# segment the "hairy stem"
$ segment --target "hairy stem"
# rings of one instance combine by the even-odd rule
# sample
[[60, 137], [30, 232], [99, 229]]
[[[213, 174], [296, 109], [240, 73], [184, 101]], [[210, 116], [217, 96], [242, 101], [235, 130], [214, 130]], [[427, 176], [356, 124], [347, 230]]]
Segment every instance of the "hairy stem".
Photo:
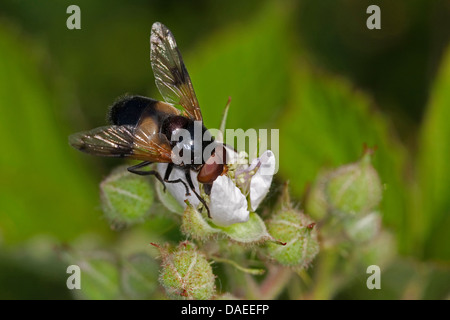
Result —
[[259, 288], [259, 299], [264, 300], [270, 300], [276, 298], [282, 291], [286, 285], [289, 281], [293, 273], [289, 268], [281, 266], [277, 266], [271, 265], [273, 266], [269, 266], [269, 270], [266, 278], [261, 284]]

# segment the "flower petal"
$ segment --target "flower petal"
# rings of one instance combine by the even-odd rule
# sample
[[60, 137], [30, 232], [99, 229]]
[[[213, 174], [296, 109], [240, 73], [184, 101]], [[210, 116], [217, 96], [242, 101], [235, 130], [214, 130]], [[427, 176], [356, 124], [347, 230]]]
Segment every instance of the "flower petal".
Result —
[[[167, 189], [177, 201], [181, 205], [185, 208], [186, 206], [185, 200], [187, 199], [193, 207], [197, 207], [199, 205], [199, 201], [193, 192], [189, 188], [190, 192], [190, 196], [186, 196], [186, 189], [183, 183], [167, 183], [166, 181], [165, 185]], [[169, 180], [175, 180], [180, 179], [186, 183], [185, 171], [176, 167], [174, 167], [169, 177]], [[164, 177], [168, 164], [166, 163], [157, 163], [157, 170], [162, 177]], [[197, 179], [197, 173], [190, 170], [191, 177], [196, 191], [199, 192], [199, 187]]]
[[252, 210], [255, 211], [259, 205], [265, 197], [269, 190], [275, 171], [276, 164], [274, 155], [272, 151], [267, 150], [258, 158], [253, 160], [250, 168], [256, 167], [257, 163], [260, 162], [261, 164], [259, 168], [256, 172], [251, 179], [250, 186], [250, 202]]
[[246, 222], [249, 218], [249, 212], [247, 209], [248, 205], [245, 197], [239, 189], [235, 185], [231, 179], [226, 176], [219, 176], [214, 182], [211, 190], [210, 201], [210, 210], [212, 219], [215, 224], [219, 226], [227, 226], [235, 223]]
[[226, 161], [228, 165], [243, 165], [247, 164], [247, 158], [245, 157], [248, 157], [245, 152], [239, 152], [239, 153], [230, 146], [225, 144], [224, 146], [226, 151]]

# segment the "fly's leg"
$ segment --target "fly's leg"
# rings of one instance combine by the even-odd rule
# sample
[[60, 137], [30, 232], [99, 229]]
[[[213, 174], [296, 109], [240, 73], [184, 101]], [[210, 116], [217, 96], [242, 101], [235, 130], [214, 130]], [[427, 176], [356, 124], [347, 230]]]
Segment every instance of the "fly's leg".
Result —
[[131, 167], [128, 167], [127, 170], [132, 173], [137, 174], [142, 176], [153, 175], [162, 183], [164, 187], [164, 192], [166, 189], [166, 187], [162, 178], [160, 174], [155, 170], [151, 170], [147, 171], [143, 170], [138, 170], [151, 164], [153, 163], [149, 161], [145, 161]]
[[186, 196], [190, 196], [192, 194], [190, 194], [188, 185], [182, 179], [170, 180], [169, 179], [171, 173], [174, 165], [173, 163], [169, 163], [164, 176], [164, 182], [169, 183], [182, 183], [184, 186], [186, 190]]
[[203, 205], [206, 208], [207, 212], [209, 218], [211, 218], [210, 211], [208, 205], [207, 205], [205, 200], [195, 191], [195, 188], [192, 181], [190, 173], [190, 169], [186, 169], [185, 173], [186, 179], [190, 187], [198, 199]]

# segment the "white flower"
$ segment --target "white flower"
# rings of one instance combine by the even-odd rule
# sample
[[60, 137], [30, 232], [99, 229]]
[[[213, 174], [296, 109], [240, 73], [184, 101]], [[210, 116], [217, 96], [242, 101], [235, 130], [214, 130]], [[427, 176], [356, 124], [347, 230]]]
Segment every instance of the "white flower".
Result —
[[[189, 196], [186, 196], [186, 190], [185, 186], [181, 183], [169, 183], [165, 182], [165, 186], [172, 196], [176, 199], [178, 203], [184, 207], [186, 207], [186, 203], [184, 201], [187, 199], [193, 207], [197, 207], [200, 202], [194, 193], [189, 188], [190, 194]], [[175, 180], [180, 179], [187, 184], [185, 173], [185, 171], [178, 168], [174, 167], [170, 175], [168, 180]], [[157, 170], [163, 179], [168, 165], [167, 163], [157, 163]], [[199, 184], [197, 180], [197, 174], [191, 170], [190, 173], [192, 182], [193, 182], [196, 191], [199, 193]]]
[[[275, 169], [275, 155], [270, 151], [264, 152], [262, 156], [253, 160], [250, 166], [247, 164], [242, 164], [242, 153], [238, 154], [234, 150], [227, 148], [227, 159], [234, 159], [239, 160], [235, 166], [231, 165], [231, 170], [235, 170], [235, 180], [231, 179], [228, 175], [219, 176], [213, 183], [209, 200], [209, 207], [212, 220], [217, 226], [227, 226], [236, 223], [246, 222], [249, 218], [249, 209], [255, 211], [268, 192], [270, 187]], [[185, 202], [186, 198], [194, 207], [198, 207], [200, 202], [192, 191], [190, 196], [186, 196], [186, 189], [182, 183], [165, 183], [167, 189], [182, 206], [187, 207]], [[184, 170], [174, 167], [168, 180], [173, 180], [180, 179], [186, 182], [185, 174]], [[168, 164], [160, 162], [156, 167], [159, 173], [163, 178]], [[190, 171], [191, 177], [196, 191], [200, 194], [197, 178], [197, 173]]]
[[256, 172], [251, 179], [250, 186], [250, 202], [252, 210], [255, 211], [267, 194], [271, 185], [276, 165], [275, 161], [275, 157], [272, 151], [268, 150], [259, 158], [253, 160], [251, 165], [256, 167], [260, 163], [259, 168]]
[[225, 226], [236, 223], [245, 222], [249, 220], [249, 212], [246, 198], [241, 191], [229, 177], [225, 176], [219, 176], [214, 182], [212, 186], [210, 198], [210, 207], [211, 217], [214, 223], [220, 226]]

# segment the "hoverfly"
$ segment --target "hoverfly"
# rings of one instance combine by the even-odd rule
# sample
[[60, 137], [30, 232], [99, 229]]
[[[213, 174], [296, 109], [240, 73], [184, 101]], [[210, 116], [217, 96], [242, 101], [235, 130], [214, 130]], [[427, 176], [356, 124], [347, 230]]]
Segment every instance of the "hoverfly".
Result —
[[[141, 96], [126, 96], [121, 98], [112, 105], [109, 112], [109, 120], [111, 125], [73, 134], [69, 138], [69, 143], [76, 149], [96, 156], [115, 157], [122, 157], [143, 161], [127, 169], [131, 172], [140, 175], [154, 175], [165, 187], [165, 183], [182, 183], [186, 190], [186, 196], [190, 195], [189, 187], [206, 209], [210, 217], [209, 209], [205, 201], [197, 192], [193, 184], [190, 172], [197, 172], [197, 180], [204, 185], [205, 192], [209, 194], [214, 180], [227, 171], [225, 145], [216, 141], [203, 124], [202, 114], [188, 73], [174, 37], [168, 28], [157, 21], [152, 27], [150, 41], [150, 58], [156, 85], [165, 102]], [[180, 129], [187, 130], [192, 138], [182, 141], [180, 154], [188, 154], [191, 160], [174, 163], [174, 148], [178, 141], [172, 141], [172, 136], [176, 136]], [[142, 170], [147, 166], [153, 163], [169, 163], [163, 177], [155, 170]], [[181, 179], [170, 180], [170, 175], [174, 167], [184, 170], [186, 182]], [[202, 143], [195, 143], [193, 138], [195, 123], [201, 123]], [[208, 147], [212, 150], [209, 157], [203, 156], [203, 151]], [[197, 157], [200, 151], [201, 159]]]

